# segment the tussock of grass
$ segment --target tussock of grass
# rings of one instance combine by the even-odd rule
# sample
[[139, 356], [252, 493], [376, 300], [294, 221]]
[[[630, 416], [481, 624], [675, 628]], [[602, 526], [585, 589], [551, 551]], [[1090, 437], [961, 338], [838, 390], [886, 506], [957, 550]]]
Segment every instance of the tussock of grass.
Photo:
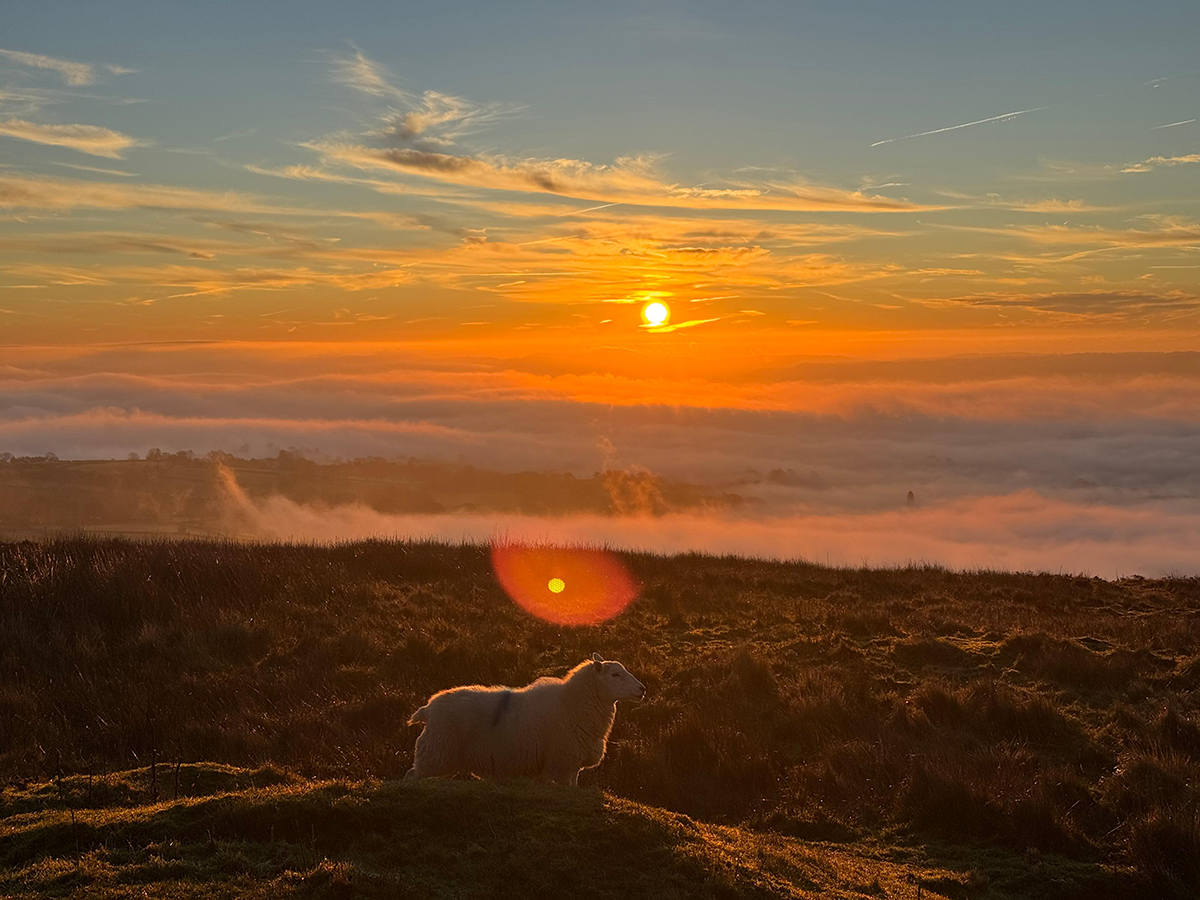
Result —
[[[466, 681], [517, 684], [562, 671], [597, 650], [622, 661], [649, 686], [648, 701], [620, 709], [607, 760], [584, 780], [617, 796], [717, 823], [827, 840], [887, 839], [980, 853], [1059, 855], [1088, 871], [1133, 872], [1157, 897], [1200, 892], [1200, 853], [1200, 703], [1194, 693], [1200, 632], [1200, 579], [1121, 581], [1009, 573], [956, 573], [934, 568], [855, 570], [704, 556], [623, 556], [645, 586], [642, 596], [616, 621], [570, 630], [531, 619], [500, 593], [483, 547], [374, 541], [332, 547], [65, 539], [47, 543], [0, 543], [0, 723], [0, 779], [49, 778], [154, 764], [153, 795], [175, 798], [174, 765], [205, 759], [254, 769], [270, 764], [309, 778], [399, 777], [409, 766], [414, 733], [402, 723], [434, 691]], [[1025, 893], [1054, 881], [1030, 863]], [[985, 870], [992, 891], [1016, 878]]]

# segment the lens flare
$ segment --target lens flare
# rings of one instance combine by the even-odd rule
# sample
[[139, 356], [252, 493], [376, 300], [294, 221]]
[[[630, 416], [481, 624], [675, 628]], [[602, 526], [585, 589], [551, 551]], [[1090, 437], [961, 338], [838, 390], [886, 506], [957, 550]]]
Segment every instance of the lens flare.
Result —
[[533, 615], [548, 621], [565, 625], [596, 624], [618, 615], [640, 593], [640, 585], [615, 554], [599, 549], [524, 545], [496, 542], [491, 547], [492, 566], [498, 581], [514, 602]]
[[669, 309], [665, 303], [656, 301], [645, 304], [642, 310], [642, 314], [643, 318], [647, 324], [653, 327], [661, 326], [665, 324], [669, 321], [670, 313]]

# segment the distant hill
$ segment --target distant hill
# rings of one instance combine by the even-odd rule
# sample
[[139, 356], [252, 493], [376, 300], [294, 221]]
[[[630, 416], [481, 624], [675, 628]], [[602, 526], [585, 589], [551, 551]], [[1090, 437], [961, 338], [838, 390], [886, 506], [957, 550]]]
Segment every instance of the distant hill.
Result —
[[504, 473], [459, 464], [419, 460], [391, 461], [374, 457], [322, 464], [286, 450], [269, 459], [243, 459], [216, 451], [200, 458], [188, 451], [167, 454], [153, 449], [141, 460], [61, 460], [51, 457], [0, 458], [0, 534], [82, 529], [119, 533], [183, 532], [197, 534], [229, 534], [238, 532], [220, 470], [230, 472], [246, 495], [256, 500], [275, 495], [315, 507], [357, 504], [382, 513], [407, 514], [450, 512], [515, 513], [549, 515], [575, 513], [661, 515], [670, 512], [740, 508], [746, 501], [741, 496], [662, 478], [642, 470], [608, 470], [583, 478], [567, 473], [528, 472]]

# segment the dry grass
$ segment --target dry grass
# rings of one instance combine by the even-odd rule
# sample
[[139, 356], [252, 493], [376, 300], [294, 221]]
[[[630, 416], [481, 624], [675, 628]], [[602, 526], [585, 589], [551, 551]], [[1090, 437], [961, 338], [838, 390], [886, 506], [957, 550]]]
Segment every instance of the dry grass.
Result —
[[812, 840], [881, 842], [896, 859], [923, 846], [923, 860], [947, 865], [995, 896], [1118, 895], [1132, 880], [1159, 896], [1191, 896], [1200, 885], [1200, 716], [1193, 692], [1200, 678], [1200, 582], [1194, 579], [1119, 582], [1046, 575], [948, 572], [940, 569], [849, 570], [704, 556], [625, 556], [647, 588], [627, 613], [604, 625], [568, 630], [533, 620], [502, 596], [481, 547], [371, 542], [331, 547], [65, 539], [49, 543], [0, 544], [0, 723], [0, 778], [33, 779], [154, 764], [158, 796], [172, 796], [174, 763], [207, 760], [253, 767], [269, 764], [314, 777], [389, 778], [408, 768], [414, 735], [402, 722], [432, 691], [467, 680], [515, 684], [562, 670], [596, 650], [625, 662], [651, 689], [646, 703], [621, 709], [608, 759], [588, 780], [613, 795], [717, 823]]
[[9, 807], [31, 811], [8, 816], [0, 845], [0, 892], [7, 897], [86, 895], [105, 897], [450, 897], [743, 898], [800, 897], [820, 892], [843, 897], [904, 896], [918, 878], [927, 889], [955, 890], [969, 884], [972, 876], [911, 861], [895, 862], [878, 852], [811, 845], [781, 836], [704, 823], [592, 790], [567, 791], [529, 784], [420, 783], [330, 780], [311, 782], [273, 770], [245, 770], [209, 764], [183, 767], [179, 799], [151, 804], [146, 769], [112, 774], [90, 783], [78, 777], [3, 792]]

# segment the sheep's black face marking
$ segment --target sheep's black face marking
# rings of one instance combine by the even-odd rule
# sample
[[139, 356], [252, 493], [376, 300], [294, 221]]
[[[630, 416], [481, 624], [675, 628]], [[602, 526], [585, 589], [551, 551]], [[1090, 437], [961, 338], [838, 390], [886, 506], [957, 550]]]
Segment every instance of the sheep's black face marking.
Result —
[[492, 727], [496, 727], [500, 722], [506, 713], [512, 699], [512, 690], [506, 690], [501, 693], [497, 708], [492, 721]]

